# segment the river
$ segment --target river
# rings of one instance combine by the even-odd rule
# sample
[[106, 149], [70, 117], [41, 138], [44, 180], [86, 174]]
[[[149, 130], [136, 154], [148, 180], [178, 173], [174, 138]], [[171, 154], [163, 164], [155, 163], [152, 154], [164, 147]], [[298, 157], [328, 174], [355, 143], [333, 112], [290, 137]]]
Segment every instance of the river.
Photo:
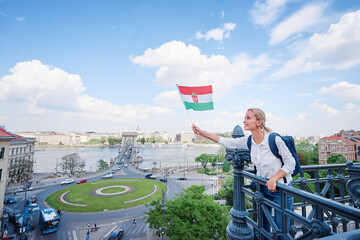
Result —
[[[214, 144], [203, 146], [188, 146], [181, 144], [147, 144], [140, 147], [137, 155], [142, 157], [143, 161], [139, 166], [139, 168], [152, 168], [155, 161], [157, 167], [178, 167], [193, 166], [197, 165], [195, 158], [203, 153], [213, 154], [218, 152], [219, 146]], [[111, 158], [115, 158], [118, 154], [119, 148], [109, 147], [48, 147], [43, 149], [36, 149], [35, 156], [34, 171], [37, 173], [46, 173], [55, 172], [56, 167], [58, 164], [58, 171], [62, 171], [60, 165], [63, 156], [74, 153], [78, 153], [81, 159], [85, 159], [85, 171], [97, 171], [97, 162], [101, 159], [109, 163]]]

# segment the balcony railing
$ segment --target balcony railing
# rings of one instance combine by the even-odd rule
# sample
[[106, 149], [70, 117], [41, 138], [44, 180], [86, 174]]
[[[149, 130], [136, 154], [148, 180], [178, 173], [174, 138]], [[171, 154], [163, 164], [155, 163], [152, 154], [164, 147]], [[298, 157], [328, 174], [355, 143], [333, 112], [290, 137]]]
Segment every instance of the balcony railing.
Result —
[[[359, 228], [360, 222], [360, 165], [356, 165], [351, 162], [344, 164], [312, 166], [302, 166], [303, 171], [298, 179], [293, 183], [301, 189], [278, 183], [276, 188], [280, 193], [281, 203], [277, 204], [267, 199], [260, 190], [262, 186], [266, 186], [267, 179], [262, 178], [253, 174], [251, 169], [244, 169], [251, 161], [249, 151], [245, 149], [227, 149], [226, 159], [232, 162], [234, 169], [234, 204], [230, 212], [232, 219], [227, 228], [228, 239], [318, 239], [322, 238], [331, 239], [335, 233], [334, 239], [360, 239], [360, 232]], [[277, 225], [269, 208], [279, 211], [281, 215], [281, 226]], [[286, 195], [294, 196], [295, 201], [292, 211], [286, 208]], [[265, 218], [269, 221], [270, 225], [269, 231], [263, 227]], [[319, 171], [326, 171], [326, 177], [321, 179]], [[304, 176], [310, 176], [307, 180]]]

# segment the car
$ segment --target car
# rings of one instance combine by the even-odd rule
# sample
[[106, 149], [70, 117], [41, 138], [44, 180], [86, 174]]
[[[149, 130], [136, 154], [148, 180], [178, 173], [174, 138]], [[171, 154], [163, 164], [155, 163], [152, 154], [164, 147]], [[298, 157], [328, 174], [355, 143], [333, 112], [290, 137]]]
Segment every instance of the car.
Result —
[[33, 196], [32, 195], [30, 199], [32, 203], [36, 203], [37, 201], [37, 197], [38, 196], [34, 195]]
[[113, 178], [113, 175], [111, 173], [107, 173], [107, 174], [102, 176], [102, 179], [108, 179]]
[[63, 181], [62, 180], [61, 185], [65, 185], [74, 183], [74, 180], [72, 179], [67, 179]]
[[125, 164], [124, 167], [127, 168], [128, 166], [128, 164]]
[[124, 233], [124, 230], [120, 228], [116, 228], [118, 229], [113, 230], [109, 236], [108, 240], [117, 240], [121, 239]]
[[112, 169], [111, 173], [112, 171], [112, 173], [116, 173], [116, 169]]
[[4, 199], [4, 204], [12, 204], [17, 202], [17, 199], [12, 197], [8, 197]]
[[165, 177], [163, 178], [158, 179], [163, 182], [167, 182], [169, 180]]
[[84, 183], [88, 180], [84, 178], [78, 181], [77, 180], [77, 184], [79, 184]]
[[23, 192], [24, 190], [24, 188], [18, 188], [14, 191], [17, 193]]
[[180, 177], [176, 180], [187, 180], [187, 178], [185, 177]]
[[156, 179], [156, 176], [151, 173], [149, 174], [148, 174], [144, 177], [147, 179]]

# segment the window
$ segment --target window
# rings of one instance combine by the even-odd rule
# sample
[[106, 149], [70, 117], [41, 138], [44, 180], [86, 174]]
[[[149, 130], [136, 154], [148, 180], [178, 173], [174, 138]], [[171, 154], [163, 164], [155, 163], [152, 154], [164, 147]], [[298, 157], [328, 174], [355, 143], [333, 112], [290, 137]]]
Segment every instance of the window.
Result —
[[1, 147], [0, 152], [0, 159], [4, 159], [5, 155], [5, 147]]
[[2, 181], [2, 169], [0, 169], [0, 181]]

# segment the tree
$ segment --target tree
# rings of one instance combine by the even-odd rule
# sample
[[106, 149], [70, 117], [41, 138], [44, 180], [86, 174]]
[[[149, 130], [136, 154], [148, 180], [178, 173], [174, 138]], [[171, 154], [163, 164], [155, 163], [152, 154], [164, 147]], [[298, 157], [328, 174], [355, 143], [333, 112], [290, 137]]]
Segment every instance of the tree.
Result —
[[[226, 239], [226, 228], [230, 220], [230, 217], [227, 208], [214, 202], [212, 197], [205, 194], [205, 186], [201, 186], [193, 185], [186, 189], [175, 197], [166, 201], [167, 210], [164, 211], [164, 227], [166, 227], [165, 234], [170, 239]], [[163, 212], [160, 198], [146, 205], [149, 209], [146, 213], [146, 223], [149, 223], [150, 228], [159, 229], [162, 227], [162, 216]]]
[[205, 173], [207, 169], [207, 165], [210, 161], [211, 163], [212, 158], [211, 154], [204, 154], [206, 153], [202, 154], [199, 156], [195, 158], [195, 162], [200, 162], [202, 164], [202, 168], [203, 166]]
[[340, 154], [332, 154], [332, 155], [328, 157], [327, 162], [327, 164], [337, 164], [346, 163], [347, 161], [347, 159], [343, 156]]
[[308, 165], [308, 163], [307, 165], [308, 161], [306, 157], [305, 158], [306, 152], [304, 154], [302, 151], [298, 151], [297, 153], [300, 165], [303, 166]]
[[308, 152], [314, 151], [313, 150], [315, 146], [312, 144], [306, 141], [300, 141], [296, 143], [296, 147], [297, 151], [302, 150]]
[[59, 164], [63, 167], [63, 171], [65, 174], [69, 170], [70, 173], [72, 174], [76, 172], [77, 171], [81, 171], [85, 166], [85, 161], [81, 159], [77, 152], [72, 154], [66, 155], [63, 157], [62, 158], [62, 163]]
[[224, 161], [222, 165], [222, 171], [225, 172], [229, 172], [232, 168], [231, 164], [227, 161]]
[[215, 166], [216, 167], [219, 160], [219, 155], [217, 155], [211, 154], [209, 160], [209, 161], [213, 168], [213, 170], [215, 170]]
[[141, 139], [140, 137], [137, 141], [142, 143], [143, 144], [144, 144], [146, 140], [145, 139], [143, 136]]
[[102, 159], [99, 160], [97, 165], [99, 170], [102, 170], [108, 168], [108, 163]]
[[109, 144], [110, 145], [121, 144], [122, 140], [122, 139], [112, 137], [108, 137], [108, 140], [107, 140]]
[[226, 148], [224, 147], [220, 147], [218, 150], [217, 154], [219, 157], [219, 162], [224, 162], [225, 160], [226, 152]]
[[227, 205], [233, 205], [233, 201], [234, 183], [234, 177], [232, 176], [226, 176], [226, 177], [222, 182], [221, 188], [219, 190], [218, 194], [222, 197], [226, 199]]

